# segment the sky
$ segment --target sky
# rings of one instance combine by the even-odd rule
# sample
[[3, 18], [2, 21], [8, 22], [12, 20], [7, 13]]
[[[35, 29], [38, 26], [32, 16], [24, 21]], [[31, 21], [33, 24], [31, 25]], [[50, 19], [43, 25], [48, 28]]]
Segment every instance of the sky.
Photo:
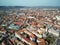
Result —
[[0, 0], [0, 6], [60, 6], [60, 0]]

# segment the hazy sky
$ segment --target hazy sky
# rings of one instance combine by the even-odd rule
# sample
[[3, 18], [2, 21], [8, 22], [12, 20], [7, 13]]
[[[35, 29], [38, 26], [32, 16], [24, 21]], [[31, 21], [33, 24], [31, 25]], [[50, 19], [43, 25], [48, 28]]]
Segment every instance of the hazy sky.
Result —
[[0, 6], [60, 6], [60, 0], [0, 0]]

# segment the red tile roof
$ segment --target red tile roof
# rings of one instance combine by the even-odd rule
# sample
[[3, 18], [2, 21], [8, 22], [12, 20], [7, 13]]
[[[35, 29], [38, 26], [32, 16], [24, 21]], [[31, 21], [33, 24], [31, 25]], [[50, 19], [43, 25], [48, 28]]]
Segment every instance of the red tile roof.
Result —
[[39, 45], [45, 45], [45, 43], [44, 39], [40, 38], [36, 39], [39, 41], [38, 44]]
[[14, 22], [14, 24], [16, 24], [20, 26], [22, 25], [22, 23], [18, 21], [19, 22]]

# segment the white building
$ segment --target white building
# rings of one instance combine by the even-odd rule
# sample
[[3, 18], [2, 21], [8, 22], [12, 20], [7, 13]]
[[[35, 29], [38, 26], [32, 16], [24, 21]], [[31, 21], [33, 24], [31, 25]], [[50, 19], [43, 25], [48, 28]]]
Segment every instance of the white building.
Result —
[[[48, 33], [53, 34], [55, 36], [59, 37], [59, 29], [57, 32], [57, 29], [55, 30], [52, 25], [50, 28], [49, 25], [46, 29]], [[49, 28], [49, 29], [48, 30], [48, 28]]]

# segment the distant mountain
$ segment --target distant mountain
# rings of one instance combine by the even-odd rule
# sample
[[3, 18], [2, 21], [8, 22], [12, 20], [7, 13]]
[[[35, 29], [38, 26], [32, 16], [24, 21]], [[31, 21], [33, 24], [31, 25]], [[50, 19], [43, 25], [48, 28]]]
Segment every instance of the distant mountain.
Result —
[[34, 6], [30, 7], [26, 6], [0, 6], [1, 11], [2, 10], [5, 9], [6, 10], [10, 9], [21, 8], [59, 8], [60, 10], [60, 7], [58, 6]]
[[21, 8], [28, 8], [25, 6], [0, 6], [0, 9], [3, 10], [3, 9], [6, 10], [10, 9]]
[[60, 6], [33, 6], [35, 7], [31, 7], [34, 8], [60, 8]]

